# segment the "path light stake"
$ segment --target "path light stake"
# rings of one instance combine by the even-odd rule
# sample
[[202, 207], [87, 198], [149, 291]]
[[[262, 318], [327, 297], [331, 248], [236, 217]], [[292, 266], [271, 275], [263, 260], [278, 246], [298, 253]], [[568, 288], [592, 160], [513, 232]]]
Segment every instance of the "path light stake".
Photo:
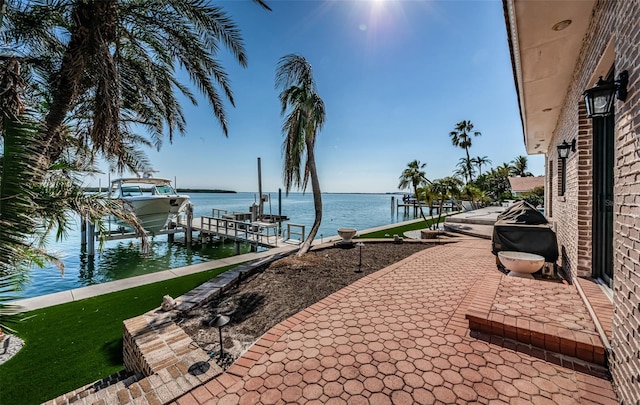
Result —
[[359, 247], [359, 259], [358, 270], [354, 271], [357, 273], [361, 273], [362, 271], [362, 248], [364, 247], [364, 243], [360, 242], [359, 242], [355, 245]]
[[209, 322], [209, 326], [213, 327], [217, 327], [219, 329], [220, 349], [220, 355], [219, 357], [222, 361], [224, 354], [222, 334], [222, 328], [228, 324], [230, 320], [231, 319], [227, 316], [223, 315], [217, 315], [214, 319]]

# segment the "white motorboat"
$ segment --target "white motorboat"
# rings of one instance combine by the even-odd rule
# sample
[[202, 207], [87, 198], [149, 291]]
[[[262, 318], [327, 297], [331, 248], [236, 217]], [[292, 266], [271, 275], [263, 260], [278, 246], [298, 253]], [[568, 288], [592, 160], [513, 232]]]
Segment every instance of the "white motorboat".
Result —
[[189, 200], [189, 195], [179, 195], [172, 186], [170, 180], [162, 178], [145, 177], [141, 178], [122, 178], [116, 179], [111, 182], [111, 186], [110, 197], [121, 200], [129, 204], [124, 204], [124, 209], [132, 209], [144, 229], [149, 232], [155, 233], [165, 228], [170, 220], [176, 217], [180, 212], [184, 210]]

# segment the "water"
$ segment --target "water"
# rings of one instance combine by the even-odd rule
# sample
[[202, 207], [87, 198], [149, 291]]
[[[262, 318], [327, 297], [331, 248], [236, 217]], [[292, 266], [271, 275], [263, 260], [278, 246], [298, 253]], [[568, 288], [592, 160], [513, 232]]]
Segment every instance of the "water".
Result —
[[[140, 241], [132, 239], [105, 242], [103, 249], [92, 258], [81, 252], [79, 224], [77, 219], [76, 228], [71, 230], [64, 241], [49, 244], [49, 248], [62, 258], [65, 268], [62, 274], [55, 266], [33, 270], [17, 295], [23, 299], [105, 282], [203, 262], [233, 255], [235, 250], [233, 242], [223, 245], [185, 246], [183, 235], [176, 235], [174, 243], [167, 243], [167, 236], [159, 236], [151, 240], [151, 248], [148, 254], [141, 253]], [[391, 211], [391, 196], [384, 194], [323, 194], [323, 218], [317, 238], [335, 236], [339, 227], [350, 227], [361, 230], [411, 219]], [[211, 215], [212, 208], [246, 212], [256, 200], [256, 193], [221, 194], [217, 193], [193, 193], [190, 200], [194, 205], [194, 216]], [[305, 225], [307, 235], [314, 221], [313, 194], [292, 193], [287, 197], [282, 193], [282, 214], [289, 217], [289, 223]], [[267, 193], [271, 199], [263, 205], [265, 213], [278, 214], [278, 192]], [[243, 245], [240, 253], [250, 252], [250, 246]]]

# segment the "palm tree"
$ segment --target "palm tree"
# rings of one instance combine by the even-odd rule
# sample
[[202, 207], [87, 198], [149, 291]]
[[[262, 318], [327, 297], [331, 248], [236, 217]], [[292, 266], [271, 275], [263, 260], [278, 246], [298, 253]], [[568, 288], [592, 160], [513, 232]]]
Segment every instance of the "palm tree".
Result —
[[486, 176], [486, 180], [483, 189], [495, 202], [499, 200], [509, 193], [510, 185], [508, 178], [510, 175], [512, 168], [508, 163], [504, 163], [501, 165], [492, 169], [482, 177]]
[[[163, 134], [167, 129], [170, 141], [175, 131], [184, 132], [185, 126], [182, 110], [175, 93], [180, 92], [195, 104], [194, 94], [174, 76], [177, 70], [184, 69], [209, 102], [226, 136], [228, 131], [221, 93], [234, 105], [227, 76], [219, 62], [214, 58], [221, 44], [228, 48], [242, 66], [246, 66], [246, 57], [239, 30], [220, 8], [200, 0], [132, 1], [100, 0], [62, 0], [54, 2], [0, 1], [0, 33], [3, 43], [0, 54], [0, 135], [3, 141], [0, 158], [0, 272], [23, 267], [24, 263], [54, 260], [38, 243], [55, 227], [63, 237], [70, 210], [95, 220], [112, 213], [142, 231], [134, 216], [123, 213], [116, 203], [95, 195], [84, 195], [80, 179], [90, 171], [96, 156], [100, 155], [119, 170], [127, 167], [137, 173], [150, 165], [137, 145], [160, 146]], [[151, 141], [130, 131], [130, 124], [145, 126], [151, 135]], [[253, 1], [268, 9], [263, 0]], [[31, 108], [28, 115], [24, 114], [25, 106]]]
[[[57, 238], [64, 236], [73, 218], [68, 215], [71, 210], [95, 221], [105, 215], [114, 215], [132, 224], [139, 233], [143, 231], [134, 216], [123, 211], [118, 203], [98, 195], [85, 194], [80, 180], [87, 171], [76, 177], [77, 167], [58, 162], [54, 165], [43, 166], [42, 148], [38, 141], [39, 122], [34, 119], [34, 112], [26, 108], [23, 98], [26, 85], [20, 73], [20, 63], [13, 59], [0, 65], [0, 86], [3, 90], [0, 94], [0, 137], [2, 141], [0, 152], [0, 326], [20, 309], [6, 303], [33, 264], [41, 266], [47, 261], [55, 263], [61, 268], [61, 264], [56, 257], [46, 251], [44, 242], [47, 235], [57, 228]], [[148, 241], [143, 237], [143, 245]]]
[[304, 242], [297, 254], [301, 256], [308, 251], [321, 223], [322, 217], [322, 203], [320, 186], [316, 167], [314, 150], [316, 138], [325, 121], [325, 107], [323, 101], [317, 92], [311, 66], [304, 57], [294, 54], [289, 54], [279, 60], [276, 71], [276, 87], [280, 89], [281, 115], [286, 116], [282, 128], [285, 139], [283, 143], [285, 188], [287, 196], [292, 186], [298, 187], [305, 191], [310, 179], [314, 198], [315, 220], [308, 237]]
[[418, 187], [425, 184], [429, 183], [429, 180], [427, 180], [425, 171], [423, 170], [426, 166], [426, 163], [420, 163], [417, 159], [408, 163], [407, 168], [402, 173], [399, 179], [400, 180], [398, 188], [401, 190], [411, 188], [418, 202], [421, 215], [426, 224], [427, 220], [422, 209], [422, 205], [418, 193]]
[[493, 162], [487, 157], [489, 156], [478, 156], [476, 157], [471, 159], [472, 163], [478, 167], [478, 175], [482, 175], [482, 166], [491, 164]]
[[434, 206], [436, 205], [438, 196], [433, 186], [433, 183], [427, 183], [422, 186], [417, 188], [419, 195], [424, 197], [424, 201], [429, 205], [429, 213], [431, 216], [434, 211]]
[[464, 157], [459, 159], [459, 161], [456, 166], [457, 168], [454, 173], [454, 175], [460, 177], [465, 180], [466, 183], [470, 183], [475, 173], [475, 169], [471, 166], [468, 165], [468, 161]]
[[[176, 91], [196, 105], [195, 95], [176, 76], [176, 71], [185, 70], [191, 81], [206, 98], [224, 134], [228, 136], [228, 125], [224, 107], [224, 97], [234, 106], [234, 100], [227, 75], [216, 56], [221, 45], [226, 46], [241, 66], [246, 66], [247, 59], [239, 30], [219, 6], [200, 0], [147, 0], [129, 1], [107, 0], [59, 0], [53, 6], [48, 2], [8, 2], [3, 24], [3, 39], [15, 44], [11, 56], [26, 55], [22, 60], [32, 75], [32, 81], [50, 94], [39, 137], [44, 158], [54, 163], [73, 142], [89, 147], [107, 158], [115, 158], [119, 170], [126, 168], [127, 139], [132, 137], [129, 125], [133, 123], [147, 128], [154, 146], [160, 147], [165, 131], [171, 141], [175, 132], [184, 133], [186, 124]], [[79, 132], [66, 137], [64, 126], [71, 115]], [[253, 0], [267, 9], [263, 0]]]
[[527, 157], [520, 155], [515, 158], [511, 163], [511, 175], [518, 177], [530, 177], [534, 175], [527, 171], [528, 161]]
[[478, 201], [483, 202], [486, 198], [485, 194], [477, 185], [473, 184], [466, 184], [460, 192], [460, 196], [467, 200], [471, 202], [473, 209], [477, 208]]
[[460, 188], [463, 184], [459, 178], [449, 176], [442, 179], [434, 180], [433, 183], [433, 187], [434, 191], [438, 194], [439, 203], [438, 216], [437, 222], [434, 223], [434, 230], [438, 227], [441, 219], [444, 203], [447, 198], [453, 198], [460, 193]]
[[464, 120], [456, 124], [454, 131], [450, 132], [451, 141], [454, 146], [464, 149], [466, 154], [466, 160], [467, 172], [470, 176], [469, 181], [473, 181], [472, 172], [472, 162], [469, 153], [469, 149], [472, 145], [472, 140], [471, 135], [475, 136], [479, 136], [482, 134], [478, 131], [473, 131], [474, 126], [470, 121]]

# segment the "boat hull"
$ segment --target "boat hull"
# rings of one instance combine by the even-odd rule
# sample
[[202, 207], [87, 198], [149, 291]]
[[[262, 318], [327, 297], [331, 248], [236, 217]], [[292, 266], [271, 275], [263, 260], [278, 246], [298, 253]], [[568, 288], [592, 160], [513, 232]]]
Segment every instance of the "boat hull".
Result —
[[170, 220], [177, 216], [184, 206], [189, 200], [188, 196], [174, 195], [157, 195], [153, 196], [141, 196], [122, 199], [133, 211], [144, 229], [149, 232], [157, 232], [165, 228]]

